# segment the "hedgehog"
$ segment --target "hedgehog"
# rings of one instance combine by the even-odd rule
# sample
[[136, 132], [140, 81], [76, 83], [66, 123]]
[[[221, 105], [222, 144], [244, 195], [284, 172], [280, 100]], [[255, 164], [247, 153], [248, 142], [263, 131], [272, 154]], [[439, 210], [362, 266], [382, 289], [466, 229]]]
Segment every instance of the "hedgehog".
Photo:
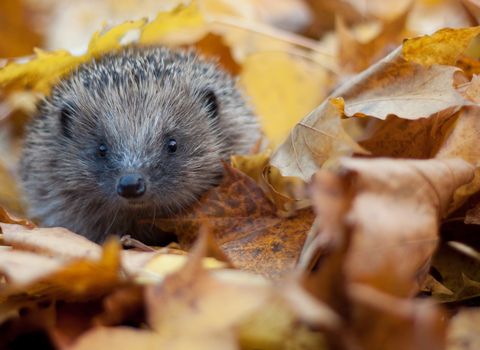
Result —
[[[215, 61], [201, 56], [194, 51], [161, 47], [152, 48], [129, 47], [111, 52], [78, 67], [56, 85], [49, 96], [40, 102], [36, 112], [26, 129], [20, 165], [21, 182], [29, 207], [29, 215], [46, 227], [64, 227], [100, 244], [109, 235], [129, 235], [148, 244], [163, 245], [176, 239], [153, 225], [153, 217], [173, 217], [195, 202], [207, 191], [220, 184], [226, 172], [220, 159], [228, 160], [231, 154], [246, 154], [260, 137], [257, 120], [241, 89], [236, 84], [237, 79], [221, 69]], [[144, 221], [151, 217], [152, 223]]]

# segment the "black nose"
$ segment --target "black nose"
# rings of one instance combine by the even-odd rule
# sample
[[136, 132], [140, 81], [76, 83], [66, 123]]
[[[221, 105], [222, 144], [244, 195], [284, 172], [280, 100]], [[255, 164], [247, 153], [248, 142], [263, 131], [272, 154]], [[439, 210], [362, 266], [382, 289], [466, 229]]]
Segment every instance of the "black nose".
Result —
[[146, 188], [145, 183], [141, 176], [134, 174], [129, 174], [121, 177], [117, 187], [117, 193], [121, 196], [125, 198], [136, 198], [142, 196], [145, 192]]

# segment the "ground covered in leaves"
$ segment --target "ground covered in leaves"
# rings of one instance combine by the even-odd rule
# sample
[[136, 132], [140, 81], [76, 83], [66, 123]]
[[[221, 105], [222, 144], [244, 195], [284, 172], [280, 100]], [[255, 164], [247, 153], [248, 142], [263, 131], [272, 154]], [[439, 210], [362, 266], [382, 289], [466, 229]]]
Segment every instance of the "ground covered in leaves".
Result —
[[[0, 11], [14, 16], [0, 30], [0, 108], [0, 233], [0, 348], [15, 349], [30, 347], [57, 349], [335, 349], [476, 349], [480, 347], [480, 194], [480, 73], [479, 6], [475, 1], [372, 1], [370, 7], [347, 1], [283, 1], [281, 7], [266, 0], [237, 2], [205, 0], [181, 6], [178, 2], [144, 2], [146, 19], [126, 23], [123, 16], [140, 14], [138, 3], [126, 1], [111, 8], [107, 1], [99, 1], [88, 19], [117, 19], [107, 23], [89, 39], [88, 49], [78, 50], [66, 34], [73, 28], [90, 36], [91, 23], [75, 22], [86, 8], [74, 7], [55, 12], [56, 0], [45, 1], [43, 5], [28, 0], [0, 3]], [[179, 241], [166, 247], [150, 247], [127, 237], [110, 237], [102, 247], [64, 228], [44, 228], [27, 216], [17, 185], [16, 172], [23, 128], [35, 105], [60, 78], [79, 65], [131, 43], [142, 45], [194, 46], [200, 53], [216, 56], [222, 68], [235, 74], [261, 119], [264, 138], [253, 145], [249, 155], [223, 160], [227, 175], [220, 186], [208, 192], [181, 217], [145, 218], [161, 229], [176, 234]], [[44, 40], [44, 50], [31, 51]], [[55, 47], [60, 42], [71, 51]]]

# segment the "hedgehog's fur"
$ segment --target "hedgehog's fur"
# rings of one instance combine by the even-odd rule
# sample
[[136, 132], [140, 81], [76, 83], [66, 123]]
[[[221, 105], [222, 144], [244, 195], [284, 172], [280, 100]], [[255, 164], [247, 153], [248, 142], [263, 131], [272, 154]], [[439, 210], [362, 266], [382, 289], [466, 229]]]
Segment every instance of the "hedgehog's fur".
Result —
[[[106, 54], [98, 60], [82, 66], [56, 86], [49, 97], [39, 105], [38, 112], [27, 129], [21, 163], [21, 172], [24, 191], [29, 202], [31, 216], [40, 220], [44, 226], [60, 226], [65, 227], [94, 241], [101, 242], [110, 234], [122, 235], [127, 234], [151, 243], [163, 243], [151, 224], [141, 225], [137, 220], [167, 215], [180, 211], [197, 200], [206, 191], [219, 184], [224, 173], [220, 158], [228, 160], [230, 153], [246, 154], [260, 136], [252, 109], [246, 105], [240, 89], [234, 86], [235, 80], [212, 62], [199, 57], [195, 52], [163, 48], [144, 48], [130, 47], [120, 51]], [[137, 200], [128, 200], [118, 195], [116, 189], [120, 176], [129, 172], [139, 173], [145, 180], [147, 192]], [[166, 144], [171, 138], [176, 140], [179, 148], [175, 154], [168, 154]], [[104, 158], [98, 154], [101, 143], [107, 146], [107, 154]], [[211, 91], [216, 95], [212, 102]]]

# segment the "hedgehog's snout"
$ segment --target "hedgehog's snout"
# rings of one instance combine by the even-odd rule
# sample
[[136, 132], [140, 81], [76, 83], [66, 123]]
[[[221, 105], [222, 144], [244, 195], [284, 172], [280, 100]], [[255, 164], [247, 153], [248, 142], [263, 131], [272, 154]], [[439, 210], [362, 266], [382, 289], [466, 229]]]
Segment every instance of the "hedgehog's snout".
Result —
[[121, 196], [125, 198], [130, 199], [141, 197], [146, 191], [146, 185], [141, 175], [135, 174], [126, 174], [128, 175], [123, 175], [120, 179], [118, 183], [117, 189], [117, 193]]

